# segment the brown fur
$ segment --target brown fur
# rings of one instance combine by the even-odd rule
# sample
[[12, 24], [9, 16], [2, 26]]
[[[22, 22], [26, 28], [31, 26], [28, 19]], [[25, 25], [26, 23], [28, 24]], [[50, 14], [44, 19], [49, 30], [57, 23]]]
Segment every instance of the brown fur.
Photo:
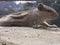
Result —
[[59, 16], [57, 12], [56, 13], [55, 9], [52, 8], [43, 4], [40, 4], [36, 9], [32, 10], [25, 11], [12, 14], [6, 16], [1, 18], [0, 21], [0, 25], [3, 26], [26, 26], [30, 27], [34, 25], [40, 25], [44, 24], [44, 21], [48, 21], [53, 19], [57, 17], [58, 16]]

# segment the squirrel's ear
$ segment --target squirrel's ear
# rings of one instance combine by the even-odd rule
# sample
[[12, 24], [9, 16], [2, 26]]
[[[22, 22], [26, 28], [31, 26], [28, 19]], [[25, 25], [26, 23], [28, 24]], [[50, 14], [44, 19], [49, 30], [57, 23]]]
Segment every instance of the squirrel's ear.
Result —
[[43, 4], [41, 3], [39, 4], [38, 5], [38, 10], [40, 10], [40, 12], [43, 8]]

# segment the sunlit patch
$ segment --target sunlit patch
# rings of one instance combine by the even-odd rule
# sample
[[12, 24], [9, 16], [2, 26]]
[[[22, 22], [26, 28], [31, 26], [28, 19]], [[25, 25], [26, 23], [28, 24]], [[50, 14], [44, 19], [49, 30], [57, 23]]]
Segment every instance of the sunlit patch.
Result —
[[37, 1], [13, 1], [18, 5], [20, 3], [27, 3], [27, 2], [31, 3], [35, 3]]

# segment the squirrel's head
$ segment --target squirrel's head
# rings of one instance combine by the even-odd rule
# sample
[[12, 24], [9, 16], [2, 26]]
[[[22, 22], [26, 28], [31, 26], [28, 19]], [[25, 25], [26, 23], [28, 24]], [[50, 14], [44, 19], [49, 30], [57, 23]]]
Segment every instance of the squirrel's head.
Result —
[[42, 14], [47, 16], [47, 18], [53, 19], [59, 16], [59, 15], [56, 11], [56, 10], [49, 6], [45, 5], [41, 3], [40, 3], [37, 8], [38, 8], [39, 11], [44, 13]]

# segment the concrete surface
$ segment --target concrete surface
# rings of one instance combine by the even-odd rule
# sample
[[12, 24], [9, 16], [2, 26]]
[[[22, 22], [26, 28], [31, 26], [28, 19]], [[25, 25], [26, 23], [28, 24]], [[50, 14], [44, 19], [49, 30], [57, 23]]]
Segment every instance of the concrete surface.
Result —
[[60, 29], [59, 28], [55, 28], [45, 29], [35, 29], [27, 27], [0, 27], [0, 45], [60, 45]]

